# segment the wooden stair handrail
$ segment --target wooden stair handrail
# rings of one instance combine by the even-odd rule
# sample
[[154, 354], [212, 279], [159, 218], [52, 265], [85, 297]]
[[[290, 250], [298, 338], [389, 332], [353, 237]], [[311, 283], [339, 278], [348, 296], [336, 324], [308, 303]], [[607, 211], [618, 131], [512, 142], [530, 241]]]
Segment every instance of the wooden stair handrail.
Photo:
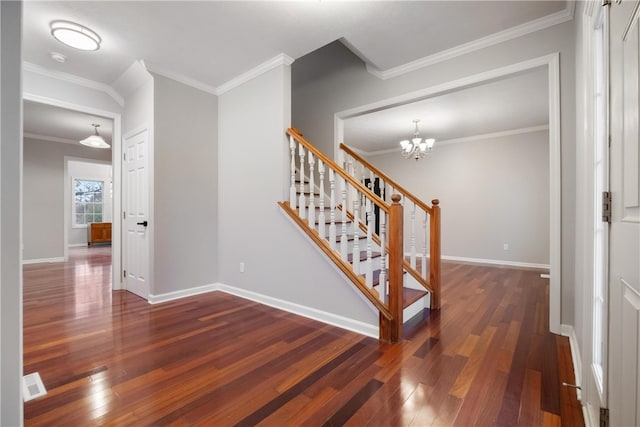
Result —
[[359, 289], [365, 296], [378, 310], [383, 317], [389, 321], [393, 321], [393, 316], [389, 309], [376, 297], [366, 285], [362, 276], [355, 273], [349, 264], [343, 261], [338, 253], [330, 248], [326, 241], [319, 236], [317, 231], [310, 228], [307, 222], [301, 219], [291, 207], [287, 201], [278, 203], [281, 207], [303, 230], [314, 242]]
[[389, 213], [390, 205], [368, 188], [349, 174], [340, 166], [321, 152], [305, 139], [297, 129], [293, 128], [289, 128], [286, 133], [292, 137], [318, 158], [326, 165], [328, 165], [336, 173], [346, 180], [359, 191], [364, 194], [386, 213]]
[[392, 187], [404, 195], [404, 197], [410, 200], [415, 204], [432, 215], [433, 208], [429, 206], [415, 196], [399, 184], [352, 150], [347, 146], [341, 142], [340, 149], [341, 149], [358, 161], [385, 181], [392, 185]]

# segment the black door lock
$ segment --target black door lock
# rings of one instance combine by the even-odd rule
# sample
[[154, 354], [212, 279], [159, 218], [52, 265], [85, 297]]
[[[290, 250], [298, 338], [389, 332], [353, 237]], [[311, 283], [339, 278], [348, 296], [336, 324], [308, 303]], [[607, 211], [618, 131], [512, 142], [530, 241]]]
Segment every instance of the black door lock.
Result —
[[138, 222], [137, 221], [137, 225], [143, 225], [145, 227], [149, 226], [148, 225], [148, 221], [144, 220], [146, 221]]

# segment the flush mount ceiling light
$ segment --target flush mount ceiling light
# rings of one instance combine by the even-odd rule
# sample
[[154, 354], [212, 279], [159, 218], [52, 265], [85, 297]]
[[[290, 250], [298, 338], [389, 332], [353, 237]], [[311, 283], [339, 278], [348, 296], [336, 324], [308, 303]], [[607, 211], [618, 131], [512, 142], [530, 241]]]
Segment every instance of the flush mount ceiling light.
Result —
[[53, 21], [50, 25], [52, 35], [55, 39], [68, 46], [82, 50], [91, 51], [98, 50], [101, 43], [101, 39], [97, 33], [86, 27], [69, 21]]
[[95, 134], [91, 135], [88, 137], [80, 141], [79, 140], [80, 144], [91, 147], [96, 148], [104, 148], [102, 149], [110, 148], [110, 145], [99, 135], [98, 130], [99, 124], [92, 124], [95, 129]]
[[402, 149], [402, 155], [406, 158], [411, 158], [418, 160], [431, 153], [436, 139], [430, 138], [422, 140], [419, 134], [418, 124], [420, 120], [415, 119], [413, 122], [415, 126], [413, 137], [411, 140], [404, 140], [400, 142]]

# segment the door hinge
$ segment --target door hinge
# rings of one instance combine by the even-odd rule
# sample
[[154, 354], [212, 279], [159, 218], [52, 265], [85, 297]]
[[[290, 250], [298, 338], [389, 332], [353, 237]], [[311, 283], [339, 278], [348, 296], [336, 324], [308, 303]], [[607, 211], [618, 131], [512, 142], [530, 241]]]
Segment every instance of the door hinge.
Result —
[[126, 278], [127, 277], [127, 273], [126, 270], [123, 270], [123, 277]]
[[607, 408], [600, 408], [600, 427], [608, 427], [609, 425], [609, 409]]
[[123, 153], [123, 161], [126, 161], [126, 153]]
[[611, 192], [607, 191], [602, 192], [602, 221], [604, 222], [611, 223]]
[[123, 219], [126, 219], [126, 211], [123, 211]]

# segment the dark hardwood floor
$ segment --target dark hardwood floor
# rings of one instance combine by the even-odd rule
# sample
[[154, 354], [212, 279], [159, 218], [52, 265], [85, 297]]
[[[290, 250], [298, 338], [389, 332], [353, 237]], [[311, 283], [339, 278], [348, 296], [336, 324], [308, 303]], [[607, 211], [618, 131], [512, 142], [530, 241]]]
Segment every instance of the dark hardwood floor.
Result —
[[109, 247], [73, 248], [69, 263], [30, 265], [24, 268], [24, 374], [39, 371], [49, 394], [25, 404], [25, 425], [86, 426], [90, 425], [317, 426], [472, 426], [583, 426], [582, 414], [574, 390], [561, 386], [562, 382], [574, 383], [568, 339], [548, 333], [548, 285], [535, 271], [443, 263], [442, 310], [429, 316], [425, 327], [409, 330], [402, 344], [391, 345], [220, 292], [206, 294], [153, 306], [126, 291], [110, 291], [110, 251]]

